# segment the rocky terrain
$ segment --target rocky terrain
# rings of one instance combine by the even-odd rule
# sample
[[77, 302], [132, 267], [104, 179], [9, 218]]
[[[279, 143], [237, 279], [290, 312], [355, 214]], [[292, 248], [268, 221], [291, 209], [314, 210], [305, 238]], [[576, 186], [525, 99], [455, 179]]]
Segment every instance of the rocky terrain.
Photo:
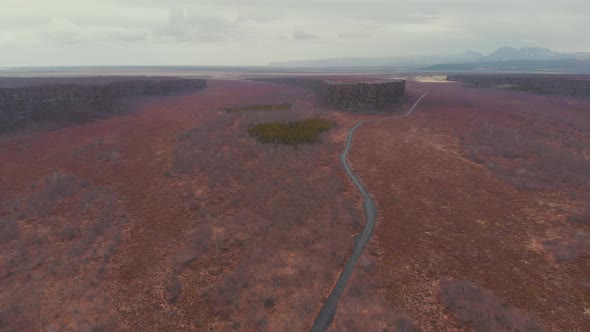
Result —
[[97, 118], [105, 117], [120, 112], [116, 105], [121, 98], [146, 95], [164, 95], [187, 90], [202, 89], [206, 87], [206, 81], [201, 79], [133, 79], [129, 78], [125, 80], [115, 80], [110, 82], [103, 80], [98, 84], [81, 83], [74, 80], [65, 80], [54, 83], [41, 80], [36, 85], [33, 79], [28, 86], [22, 84], [21, 80], [0, 89], [0, 132], [4, 132], [33, 123], [45, 122], [62, 123], [77, 123]]
[[552, 94], [568, 96], [590, 96], [590, 81], [586, 78], [571, 76], [538, 75], [494, 74], [482, 75], [461, 74], [457, 75], [448, 75], [447, 79], [450, 81], [460, 81], [466, 84], [476, 87], [495, 87], [499, 86], [508, 87], [518, 90], [530, 91], [545, 94]]
[[337, 81], [327, 80], [322, 83], [321, 90], [322, 95], [330, 105], [339, 108], [354, 110], [377, 110], [382, 109], [389, 105], [398, 103], [400, 98], [405, 95], [405, 80], [393, 81]]

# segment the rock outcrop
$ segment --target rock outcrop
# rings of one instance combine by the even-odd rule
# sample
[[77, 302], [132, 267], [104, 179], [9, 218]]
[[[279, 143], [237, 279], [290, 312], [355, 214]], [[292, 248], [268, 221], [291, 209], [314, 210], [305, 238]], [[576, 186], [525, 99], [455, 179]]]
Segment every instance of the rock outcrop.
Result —
[[448, 75], [446, 80], [453, 81], [459, 81], [474, 87], [488, 88], [497, 86], [545, 94], [551, 94], [571, 96], [577, 96], [590, 97], [590, 79], [571, 76], [532, 75], [504, 74], [459, 74], [457, 75]]
[[405, 95], [405, 80], [391, 81], [333, 81], [330, 80], [322, 82], [321, 89], [321, 94], [327, 102], [331, 106], [343, 109], [358, 111], [364, 111], [381, 110], [393, 104], [398, 103], [401, 97]]
[[108, 116], [120, 112], [115, 103], [122, 98], [146, 95], [164, 95], [187, 90], [204, 89], [207, 85], [204, 79], [186, 79], [162, 78], [154, 79], [117, 81], [101, 85], [65, 84], [36, 85], [5, 88], [0, 88], [0, 132], [6, 131], [33, 123], [39, 122], [76, 123]]

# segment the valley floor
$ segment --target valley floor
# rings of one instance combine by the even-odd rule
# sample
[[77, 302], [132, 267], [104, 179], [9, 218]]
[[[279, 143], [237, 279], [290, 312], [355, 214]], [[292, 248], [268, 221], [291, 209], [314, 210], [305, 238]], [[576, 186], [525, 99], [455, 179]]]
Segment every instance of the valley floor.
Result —
[[[357, 121], [379, 115], [345, 113], [321, 108], [313, 93], [300, 87], [260, 82], [209, 80], [207, 89], [186, 95], [138, 102], [134, 113], [54, 131], [0, 139], [0, 224], [5, 231], [0, 238], [0, 330], [29, 330], [228, 331], [300, 331], [309, 329], [351, 251], [354, 237], [364, 225], [361, 199], [338, 162], [349, 128]], [[590, 329], [590, 223], [586, 209], [590, 187], [590, 102], [583, 99], [534, 95], [522, 92], [465, 88], [455, 83], [410, 82], [406, 108], [424, 91], [431, 91], [410, 118], [364, 124], [355, 134], [348, 161], [377, 203], [377, 226], [338, 307], [331, 331], [428, 331], [513, 329], [573, 331]], [[336, 121], [336, 127], [321, 137], [321, 143], [296, 147], [259, 144], [246, 133], [251, 123], [296, 120], [314, 116]], [[292, 103], [290, 110], [226, 112], [227, 107]]]

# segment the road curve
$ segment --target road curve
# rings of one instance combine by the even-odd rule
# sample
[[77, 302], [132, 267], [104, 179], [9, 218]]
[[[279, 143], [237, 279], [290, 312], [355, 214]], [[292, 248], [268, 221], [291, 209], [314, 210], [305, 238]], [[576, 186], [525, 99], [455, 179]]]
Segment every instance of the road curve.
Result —
[[353, 270], [373, 232], [376, 218], [376, 210], [374, 202], [366, 189], [351, 169], [347, 161], [347, 156], [351, 147], [353, 134], [359, 126], [365, 123], [370, 122], [403, 118], [409, 116], [420, 102], [429, 92], [426, 92], [415, 102], [408, 112], [402, 115], [363, 120], [356, 123], [348, 132], [346, 145], [340, 159], [345, 171], [358, 189], [363, 199], [363, 204], [366, 223], [364, 229], [360, 235], [355, 236], [355, 241], [353, 252], [344, 267], [334, 287], [317, 316], [311, 329], [312, 332], [323, 332], [329, 327], [335, 315], [338, 302], [352, 274]]

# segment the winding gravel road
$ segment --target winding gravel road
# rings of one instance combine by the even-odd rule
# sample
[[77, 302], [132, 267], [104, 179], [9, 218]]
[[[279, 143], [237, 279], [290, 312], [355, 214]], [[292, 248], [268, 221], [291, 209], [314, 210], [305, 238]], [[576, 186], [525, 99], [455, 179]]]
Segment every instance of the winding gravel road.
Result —
[[353, 134], [359, 126], [365, 123], [370, 122], [403, 118], [409, 116], [420, 102], [429, 93], [426, 92], [415, 102], [408, 112], [402, 115], [363, 120], [356, 123], [348, 132], [346, 145], [340, 159], [343, 166], [346, 172], [358, 189], [363, 199], [363, 204], [366, 223], [364, 228], [361, 234], [355, 236], [355, 243], [353, 251], [342, 271], [334, 287], [315, 320], [311, 330], [313, 332], [323, 332], [329, 327], [335, 315], [338, 302], [352, 274], [353, 270], [373, 232], [376, 218], [376, 210], [375, 205], [367, 190], [356, 176], [350, 167], [347, 161], [347, 156], [351, 147]]

